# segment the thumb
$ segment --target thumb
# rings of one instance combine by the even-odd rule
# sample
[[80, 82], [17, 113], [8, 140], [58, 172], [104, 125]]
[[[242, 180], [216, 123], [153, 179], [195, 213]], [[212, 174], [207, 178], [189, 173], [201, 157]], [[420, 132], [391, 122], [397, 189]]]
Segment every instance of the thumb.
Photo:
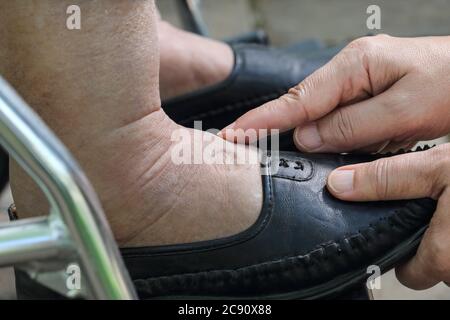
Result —
[[450, 248], [447, 244], [449, 243], [449, 232], [450, 222], [448, 218], [448, 208], [450, 208], [450, 194], [448, 188], [440, 198], [437, 208], [430, 223], [429, 227], [425, 233], [421, 243], [415, 256], [403, 265], [396, 268], [396, 274], [399, 281], [403, 284], [413, 289], [420, 290], [427, 289], [442, 281], [448, 284], [450, 283]]
[[425, 151], [406, 154], [388, 158], [384, 158], [368, 163], [354, 165], [338, 168], [329, 175], [327, 185], [330, 192], [339, 199], [351, 201], [366, 201], [389, 200], [412, 199], [427, 197], [437, 199], [445, 187], [445, 183], [441, 177], [439, 172], [444, 172], [445, 161], [448, 157], [448, 146], [444, 145]]

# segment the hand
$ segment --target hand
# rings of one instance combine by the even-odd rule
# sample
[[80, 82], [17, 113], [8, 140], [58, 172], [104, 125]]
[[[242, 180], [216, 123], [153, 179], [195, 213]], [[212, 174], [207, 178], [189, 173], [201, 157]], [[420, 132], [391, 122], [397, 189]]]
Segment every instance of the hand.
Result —
[[[295, 127], [294, 140], [301, 150], [312, 152], [342, 152], [358, 150], [373, 152], [383, 149], [391, 151], [414, 144], [418, 140], [426, 140], [440, 137], [450, 131], [450, 37], [438, 37], [407, 39], [378, 36], [358, 39], [345, 48], [330, 62], [280, 98], [251, 111], [240, 118], [228, 128], [235, 129], [279, 129], [284, 131]], [[381, 159], [371, 163], [354, 165], [337, 169], [328, 178], [328, 188], [335, 197], [349, 201], [373, 201], [430, 197], [438, 200], [437, 209], [415, 257], [397, 270], [397, 276], [402, 283], [414, 289], [426, 289], [441, 281], [450, 282], [450, 143], [424, 152], [407, 154], [390, 158]], [[227, 139], [227, 131], [222, 131], [222, 135]]]
[[428, 151], [406, 154], [389, 158], [384, 158], [370, 163], [353, 165], [340, 168], [332, 172], [328, 179], [328, 189], [335, 196], [343, 200], [356, 201], [368, 201], [410, 199], [429, 197], [438, 200], [438, 206], [416, 254], [411, 260], [397, 270], [397, 277], [404, 285], [417, 290], [429, 288], [442, 281], [450, 285], [450, 143], [430, 149]]
[[[383, 35], [372, 37], [365, 37], [352, 42], [328, 63], [282, 97], [250, 111], [232, 123], [231, 129], [279, 129], [283, 131], [296, 127], [294, 139], [298, 148], [308, 152], [347, 152], [361, 149], [367, 152], [374, 152], [382, 150], [392, 151], [413, 145], [419, 140], [430, 140], [447, 134], [450, 130], [450, 41], [450, 37], [398, 38]], [[222, 134], [226, 139], [227, 135], [224, 130]]]

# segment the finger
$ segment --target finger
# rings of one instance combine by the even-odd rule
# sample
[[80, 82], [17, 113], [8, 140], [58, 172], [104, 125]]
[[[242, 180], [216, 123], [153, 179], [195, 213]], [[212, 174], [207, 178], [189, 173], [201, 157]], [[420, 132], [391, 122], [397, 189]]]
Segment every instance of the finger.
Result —
[[415, 290], [422, 290], [427, 289], [435, 285], [441, 281], [433, 275], [433, 271], [426, 259], [427, 259], [424, 248], [425, 247], [424, 242], [422, 242], [415, 256], [410, 260], [404, 264], [395, 269], [397, 279], [405, 286]]
[[400, 121], [397, 114], [392, 110], [400, 104], [398, 97], [397, 91], [394, 86], [391, 90], [385, 92], [373, 98], [345, 107], [339, 107], [327, 115], [315, 122], [310, 123], [306, 126], [297, 128], [294, 134], [294, 140], [298, 148], [303, 151], [310, 152], [347, 152], [384, 142], [389, 141], [397, 137], [399, 132], [403, 132], [403, 125], [411, 125], [406, 121]]
[[396, 142], [387, 141], [383, 142], [374, 144], [352, 151], [352, 153], [359, 154], [379, 154], [394, 153], [398, 152], [402, 150], [408, 151], [413, 149], [417, 142]]
[[[280, 98], [267, 103], [246, 113], [226, 129], [277, 129], [285, 131], [320, 118], [328, 113], [340, 104], [356, 99], [361, 96], [368, 96], [371, 86], [364, 60], [364, 54], [359, 50], [348, 48], [342, 51], [327, 64], [315, 72]], [[226, 138], [226, 132], [221, 131], [219, 135]], [[347, 83], [352, 83], [353, 87], [349, 90]]]
[[450, 236], [448, 232], [450, 229], [450, 223], [448, 217], [448, 208], [450, 208], [450, 189], [444, 194], [440, 198], [437, 209], [430, 224], [429, 228], [426, 232], [415, 256], [409, 261], [396, 269], [396, 273], [397, 277], [402, 284], [413, 289], [420, 290], [427, 289], [442, 281], [446, 282], [450, 282]]
[[378, 154], [395, 153], [401, 151], [399, 150], [403, 150], [407, 151], [413, 149], [413, 147], [418, 143], [416, 142], [398, 142], [385, 141], [385, 142], [376, 144], [356, 150], [356, 153], [363, 153], [368, 154], [366, 153]]
[[418, 143], [416, 142], [391, 142], [388, 144], [383, 148], [376, 153], [394, 153], [399, 151], [402, 150], [408, 151], [414, 148], [414, 146]]
[[352, 151], [352, 153], [357, 154], [375, 154], [381, 152], [390, 142], [391, 141], [387, 141], [383, 142], [370, 145], [366, 147], [360, 148]]
[[436, 199], [445, 186], [445, 182], [441, 176], [441, 171], [444, 172], [450, 148], [450, 143], [424, 152], [411, 153], [388, 158], [384, 158], [368, 163], [347, 166], [334, 170], [329, 176], [327, 185], [330, 192], [335, 196], [343, 200], [356, 201], [366, 201], [412, 199], [426, 197], [431, 197]]

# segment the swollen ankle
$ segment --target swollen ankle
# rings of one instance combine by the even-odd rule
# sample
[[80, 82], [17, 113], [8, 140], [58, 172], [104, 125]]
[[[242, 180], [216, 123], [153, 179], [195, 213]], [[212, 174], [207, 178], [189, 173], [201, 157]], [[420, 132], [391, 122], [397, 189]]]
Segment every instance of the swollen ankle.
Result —
[[[141, 204], [141, 210], [133, 211], [133, 219], [139, 222], [135, 227], [134, 232], [124, 232], [123, 225], [117, 225], [126, 237], [119, 238], [120, 246], [164, 245], [210, 240], [234, 235], [250, 227], [258, 218], [262, 202], [262, 187], [259, 164], [226, 164], [222, 163], [208, 164], [206, 162], [196, 163], [194, 154], [197, 150], [205, 155], [212, 144], [203, 144], [202, 148], [198, 149], [194, 146], [200, 140], [207, 141], [223, 142], [217, 137], [206, 133], [183, 128], [177, 128], [190, 135], [190, 139], [174, 140], [169, 148], [142, 178], [138, 184], [142, 187], [135, 193], [147, 195], [138, 201], [149, 201], [150, 205]], [[189, 155], [187, 162], [179, 162], [179, 147], [183, 147], [183, 154], [186, 150]], [[248, 149], [244, 146], [238, 146], [241, 152]], [[215, 151], [216, 159], [222, 158]]]

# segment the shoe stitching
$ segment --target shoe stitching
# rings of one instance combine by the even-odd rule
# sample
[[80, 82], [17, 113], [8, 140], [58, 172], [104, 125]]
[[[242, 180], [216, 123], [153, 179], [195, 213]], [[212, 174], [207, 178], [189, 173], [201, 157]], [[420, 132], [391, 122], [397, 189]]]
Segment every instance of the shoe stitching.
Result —
[[[385, 232], [381, 231], [385, 225], [392, 229], [396, 228], [399, 223], [386, 223], [382, 220], [391, 220], [392, 217], [386, 218], [384, 217], [379, 219], [375, 225], [371, 224], [366, 228], [361, 231], [343, 238], [337, 241], [333, 241], [320, 244], [314, 249], [304, 254], [282, 257], [276, 260], [261, 263], [242, 267], [235, 269], [212, 270], [195, 273], [190, 273], [143, 279], [137, 279], [133, 280], [135, 284], [143, 284], [147, 286], [154, 285], [148, 282], [169, 281], [176, 280], [183, 281], [183, 278], [202, 277], [207, 277], [209, 273], [219, 277], [223, 274], [224, 278], [229, 272], [239, 273], [243, 273], [253, 269], [258, 272], [257, 268], [272, 267], [278, 267], [283, 268], [283, 263], [288, 263], [297, 260], [307, 269], [315, 265], [315, 260], [327, 260], [331, 255], [327, 249], [334, 247], [334, 251], [339, 256], [346, 252], [359, 250], [354, 244], [359, 238], [369, 242], [363, 233], [369, 230], [373, 230], [376, 234], [381, 236]], [[394, 212], [395, 217], [412, 215], [417, 216], [417, 210], [411, 210], [411, 208], [403, 208]], [[349, 245], [351, 250], [341, 248], [346, 241]], [[299, 267], [294, 264], [290, 269]], [[419, 205], [422, 210], [424, 206]], [[163, 292], [158, 295], [164, 295]]]

